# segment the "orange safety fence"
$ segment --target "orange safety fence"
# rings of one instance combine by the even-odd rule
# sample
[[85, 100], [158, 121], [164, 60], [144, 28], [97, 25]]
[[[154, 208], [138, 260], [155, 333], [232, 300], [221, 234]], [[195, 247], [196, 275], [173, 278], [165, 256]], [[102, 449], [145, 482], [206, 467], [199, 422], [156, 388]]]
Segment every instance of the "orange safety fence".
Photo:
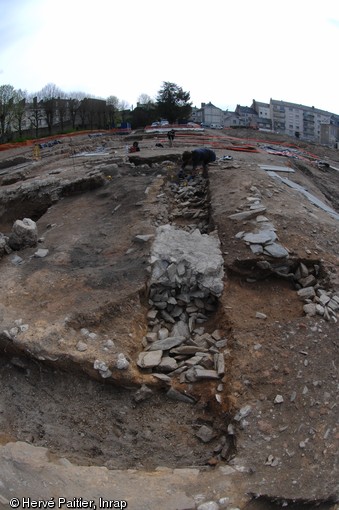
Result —
[[110, 130], [91, 130], [77, 131], [65, 134], [46, 136], [48, 137], [38, 138], [32, 139], [21, 142], [14, 142], [10, 143], [0, 144], [0, 151], [4, 151], [21, 147], [30, 147], [40, 143], [44, 143], [50, 140], [67, 138], [79, 136], [88, 134], [87, 135], [99, 133], [110, 135], [111, 134], [129, 134], [132, 130], [129, 128], [115, 128]]

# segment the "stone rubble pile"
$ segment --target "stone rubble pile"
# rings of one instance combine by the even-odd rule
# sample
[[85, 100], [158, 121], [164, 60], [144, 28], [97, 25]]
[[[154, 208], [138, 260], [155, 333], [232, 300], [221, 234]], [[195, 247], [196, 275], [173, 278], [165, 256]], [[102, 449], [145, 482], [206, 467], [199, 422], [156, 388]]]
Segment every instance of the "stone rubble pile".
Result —
[[16, 220], [13, 225], [12, 230], [9, 236], [0, 233], [0, 258], [7, 254], [10, 254], [14, 250], [19, 250], [28, 247], [36, 246], [38, 242], [38, 232], [36, 223], [32, 220], [28, 218], [24, 218], [23, 220]]
[[207, 192], [208, 188], [207, 181], [201, 177], [197, 176], [188, 181], [184, 181], [178, 184], [173, 182], [171, 185], [171, 190], [174, 196], [174, 206], [169, 217], [170, 221], [175, 222], [179, 219], [191, 220], [192, 224], [182, 225], [183, 230], [191, 231], [197, 228], [203, 233], [208, 232], [209, 222], [209, 208]]
[[319, 271], [319, 266], [315, 264], [314, 269], [309, 270], [305, 264], [300, 263], [294, 277], [299, 288], [297, 291], [298, 296], [306, 303], [303, 307], [304, 313], [308, 316], [314, 316], [318, 315], [329, 321], [330, 319], [337, 323], [337, 312], [339, 309], [339, 296], [333, 292], [324, 289], [317, 280], [317, 276]]
[[[301, 299], [305, 300], [304, 311], [307, 316], [313, 316], [318, 315], [322, 317], [326, 320], [332, 320], [337, 321], [336, 314], [339, 308], [339, 298], [336, 294], [321, 287], [317, 277], [319, 273], [319, 265], [314, 264], [313, 268], [309, 268], [301, 262], [293, 273], [291, 270], [291, 264], [283, 264], [278, 267], [273, 268], [271, 264], [267, 261], [257, 261], [257, 265], [260, 269], [267, 270], [281, 277], [289, 279], [293, 282]], [[252, 196], [247, 196], [248, 210], [232, 214], [229, 218], [239, 221], [243, 221], [255, 218], [256, 224], [254, 232], [239, 231], [235, 237], [244, 241], [250, 248], [253, 254], [258, 255], [266, 255], [273, 258], [287, 260], [290, 252], [277, 242], [278, 238], [275, 227], [263, 213], [267, 210], [262, 205], [260, 200], [261, 196], [260, 191], [254, 186], [251, 187]]]
[[144, 351], [140, 353], [137, 363], [140, 368], [155, 371], [164, 381], [177, 374], [182, 382], [192, 382], [203, 379], [217, 379], [223, 376], [225, 371], [224, 356], [220, 351], [226, 346], [227, 342], [220, 331], [216, 330], [211, 334], [207, 333], [202, 325], [207, 321], [209, 316], [216, 311], [219, 297], [223, 290], [223, 259], [221, 255], [219, 238], [214, 234], [202, 234], [197, 230], [189, 232], [175, 228], [169, 224], [158, 228], [152, 248], [151, 259], [152, 270], [149, 293], [148, 332], [143, 340]]
[[273, 258], [289, 258], [289, 252], [277, 241], [278, 237], [276, 233], [276, 229], [272, 223], [262, 214], [267, 210], [261, 203], [261, 195], [259, 190], [254, 186], [250, 188], [253, 194], [254, 195], [247, 197], [248, 206], [248, 210], [231, 215], [229, 218], [238, 221], [256, 218], [256, 223], [255, 232], [249, 232], [241, 231], [236, 236], [237, 239], [242, 239], [250, 248], [253, 254], [258, 255], [267, 255]]
[[319, 264], [315, 264], [311, 267], [307, 267], [303, 262], [299, 262], [296, 269], [292, 269], [292, 264], [282, 264], [278, 266], [273, 266], [269, 261], [258, 261], [256, 265], [260, 270], [267, 271], [282, 278], [289, 279], [294, 285], [297, 290], [297, 294], [305, 303], [303, 308], [306, 316], [314, 316], [318, 315], [329, 321], [330, 319], [337, 323], [337, 312], [339, 309], [339, 296], [333, 291], [324, 289], [319, 280], [320, 268]]

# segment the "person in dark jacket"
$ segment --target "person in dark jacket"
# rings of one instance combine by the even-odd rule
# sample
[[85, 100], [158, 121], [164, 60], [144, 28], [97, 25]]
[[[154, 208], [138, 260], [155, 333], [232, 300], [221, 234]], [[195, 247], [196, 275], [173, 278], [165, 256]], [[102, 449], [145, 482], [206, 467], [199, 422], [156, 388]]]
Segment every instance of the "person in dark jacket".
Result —
[[168, 130], [167, 137], [169, 141], [169, 146], [171, 147], [173, 146], [173, 142], [175, 137], [175, 130], [173, 129], [169, 131]]
[[211, 149], [207, 148], [199, 148], [192, 151], [185, 151], [182, 156], [182, 164], [181, 168], [183, 171], [188, 164], [192, 164], [193, 170], [194, 172], [198, 166], [203, 166], [203, 177], [207, 178], [207, 165], [212, 162], [216, 161], [216, 154]]

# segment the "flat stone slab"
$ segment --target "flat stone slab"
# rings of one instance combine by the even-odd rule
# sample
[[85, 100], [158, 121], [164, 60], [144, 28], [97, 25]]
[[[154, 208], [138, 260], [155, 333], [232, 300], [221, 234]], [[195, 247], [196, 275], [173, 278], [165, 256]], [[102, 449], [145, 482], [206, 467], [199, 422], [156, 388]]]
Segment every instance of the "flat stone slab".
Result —
[[246, 220], [252, 218], [256, 216], [260, 213], [262, 213], [266, 212], [266, 207], [262, 206], [262, 207], [255, 209], [256, 210], [245, 211], [233, 214], [229, 216], [228, 217], [233, 220], [239, 220], [237, 221]]
[[162, 356], [162, 350], [154, 350], [146, 352], [141, 352], [139, 355], [138, 359], [137, 364], [140, 368], [152, 368], [157, 366], [160, 364]]
[[268, 231], [261, 231], [263, 232], [255, 233], [248, 233], [244, 235], [243, 240], [252, 244], [266, 244], [272, 242], [272, 240], [275, 240], [276, 236], [274, 232]]
[[162, 350], [168, 350], [172, 348], [182, 344], [185, 340], [185, 337], [180, 336], [178, 337], [168, 337], [165, 339], [156, 341], [151, 344], [149, 348], [149, 351]]
[[275, 258], [285, 258], [289, 256], [289, 252], [281, 245], [278, 243], [271, 243], [273, 244], [265, 245], [264, 250], [264, 252], [271, 256]]
[[207, 370], [200, 368], [194, 368], [194, 373], [197, 379], [218, 379], [219, 377], [217, 371], [213, 370]]
[[325, 211], [332, 217], [339, 220], [339, 214], [333, 209], [326, 204], [310, 193], [304, 188], [298, 184], [273, 172], [267, 172], [270, 176], [281, 181], [288, 186], [298, 191], [304, 195], [312, 203], [321, 209]]
[[[188, 232], [181, 229], [177, 229], [170, 225], [165, 225], [157, 228], [156, 235], [153, 245], [151, 257], [152, 269], [151, 284], [161, 284], [174, 287], [180, 284], [186, 284], [191, 288], [197, 286], [207, 294], [211, 293], [219, 297], [223, 290], [223, 278], [224, 274], [223, 263], [223, 259], [220, 248], [220, 242], [218, 236], [211, 234], [201, 234], [199, 230]], [[186, 269], [186, 274], [184, 274], [184, 266]], [[176, 267], [176, 271], [174, 271], [174, 263]]]
[[292, 168], [283, 166], [267, 165], [262, 164], [260, 165], [259, 165], [261, 169], [268, 171], [272, 171], [290, 173], [295, 173], [295, 172]]

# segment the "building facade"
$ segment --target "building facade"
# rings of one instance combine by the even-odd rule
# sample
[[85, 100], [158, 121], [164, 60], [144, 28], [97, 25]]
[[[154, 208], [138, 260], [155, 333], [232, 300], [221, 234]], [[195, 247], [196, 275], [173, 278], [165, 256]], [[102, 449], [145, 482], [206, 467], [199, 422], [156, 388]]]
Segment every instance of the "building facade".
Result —
[[224, 111], [210, 103], [201, 103], [201, 108], [192, 108], [192, 121], [202, 124], [208, 127], [212, 125], [219, 125], [223, 127], [251, 127], [266, 131], [270, 131], [287, 135], [307, 141], [312, 141], [331, 146], [336, 146], [339, 141], [339, 115], [335, 114], [316, 108], [284, 101], [271, 99], [269, 103], [260, 102], [253, 99], [251, 107], [237, 105], [235, 112]]
[[274, 132], [281, 133], [308, 141], [313, 141], [329, 145], [334, 145], [338, 140], [339, 116], [335, 114], [322, 110], [316, 108], [284, 101], [271, 99], [269, 103], [263, 103], [253, 100], [252, 107], [258, 114], [258, 128], [263, 129], [265, 128]]

